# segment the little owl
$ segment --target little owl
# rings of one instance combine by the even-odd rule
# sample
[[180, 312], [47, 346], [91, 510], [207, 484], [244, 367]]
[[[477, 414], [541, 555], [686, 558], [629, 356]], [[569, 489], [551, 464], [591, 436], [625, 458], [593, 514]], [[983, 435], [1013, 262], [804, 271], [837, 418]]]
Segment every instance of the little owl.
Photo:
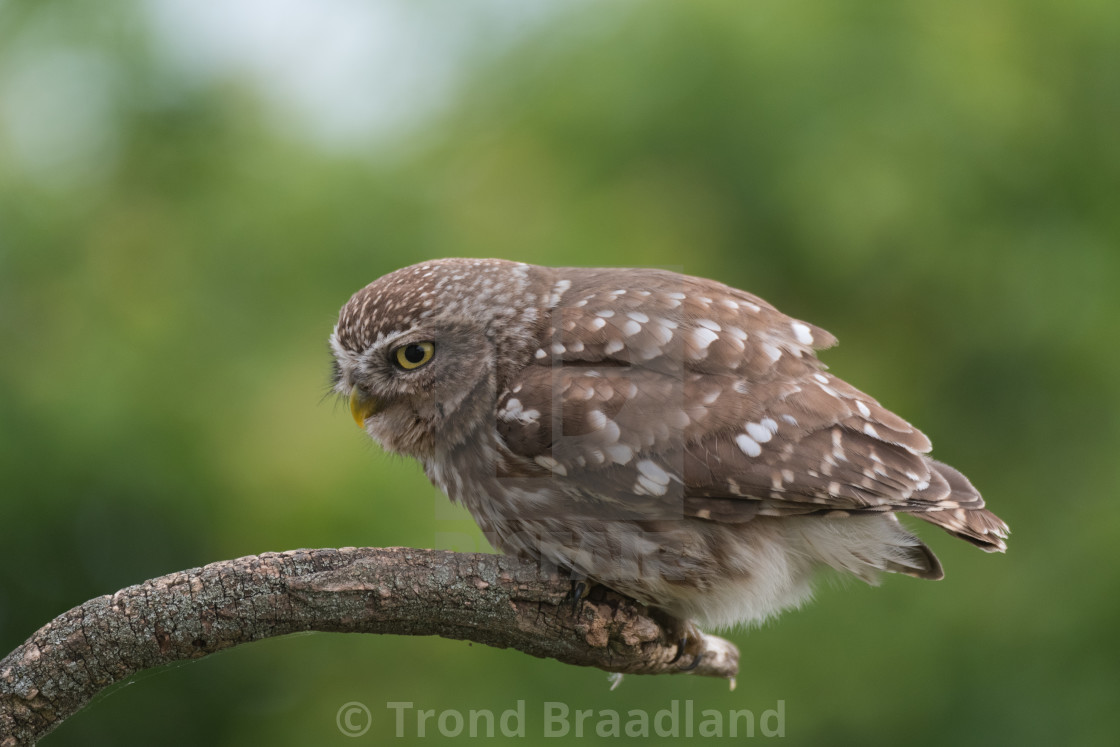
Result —
[[813, 350], [836, 343], [828, 331], [784, 315], [759, 297], [720, 283], [657, 269], [551, 268], [494, 259], [444, 259], [400, 269], [359, 290], [342, 309], [330, 342], [335, 359], [335, 391], [348, 398], [354, 418], [384, 449], [419, 459], [431, 482], [469, 510], [493, 546], [607, 586], [662, 611], [689, 640], [693, 624], [718, 627], [757, 622], [807, 599], [814, 570], [827, 566], [873, 584], [883, 570], [939, 580], [943, 569], [931, 550], [898, 522], [897, 513], [911, 514], [987, 551], [1003, 551], [1008, 530], [962, 473], [927, 456], [932, 445], [924, 434], [865, 394], [827, 372]]

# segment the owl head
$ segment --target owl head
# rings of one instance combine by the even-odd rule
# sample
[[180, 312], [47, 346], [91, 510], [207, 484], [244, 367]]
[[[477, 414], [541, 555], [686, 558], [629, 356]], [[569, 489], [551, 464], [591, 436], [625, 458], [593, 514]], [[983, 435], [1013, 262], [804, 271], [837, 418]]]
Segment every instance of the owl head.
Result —
[[512, 359], [523, 361], [531, 344], [530, 331], [538, 315], [526, 265], [500, 260], [451, 259], [430, 261], [399, 270], [380, 278], [353, 295], [343, 308], [330, 340], [334, 361], [334, 391], [347, 398], [355, 421], [387, 450], [423, 459], [431, 456], [436, 444], [455, 446], [470, 436], [473, 427], [493, 410], [502, 369]]

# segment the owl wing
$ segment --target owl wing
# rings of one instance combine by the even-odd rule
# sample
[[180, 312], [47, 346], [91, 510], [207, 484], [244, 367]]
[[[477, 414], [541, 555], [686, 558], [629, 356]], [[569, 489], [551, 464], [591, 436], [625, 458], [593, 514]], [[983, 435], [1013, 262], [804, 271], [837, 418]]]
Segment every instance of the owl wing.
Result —
[[510, 451], [619, 511], [654, 516], [684, 515], [724, 522], [748, 521], [755, 516], [829, 512], [907, 511], [919, 514], [980, 545], [997, 542], [1000, 520], [969, 521], [984, 505], [979, 494], [960, 473], [925, 456], [931, 445], [924, 435], [870, 397], [825, 371], [813, 350], [836, 343], [828, 332], [782, 314], [758, 297], [712, 281], [655, 270], [606, 271], [568, 269], [547, 296], [552, 315], [530, 365], [523, 368], [500, 396], [497, 429]]

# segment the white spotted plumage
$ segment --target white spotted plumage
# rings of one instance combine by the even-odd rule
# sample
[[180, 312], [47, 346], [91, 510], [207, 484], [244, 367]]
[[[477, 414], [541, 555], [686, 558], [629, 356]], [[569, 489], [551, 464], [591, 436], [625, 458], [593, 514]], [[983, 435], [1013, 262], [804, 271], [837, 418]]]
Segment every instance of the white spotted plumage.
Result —
[[[873, 582], [881, 570], [939, 579], [942, 569], [932, 552], [897, 521], [895, 513], [911, 513], [987, 550], [1003, 550], [1007, 527], [985, 508], [980, 495], [959, 472], [928, 457], [929, 439], [867, 395], [825, 371], [814, 351], [836, 342], [826, 330], [787, 316], [756, 296], [716, 282], [655, 269], [548, 268], [496, 260], [436, 260], [394, 272], [358, 292], [343, 309], [332, 339], [340, 393], [377, 401], [363, 427], [387, 448], [419, 458], [433, 482], [468, 507], [495, 547], [572, 569], [684, 619], [719, 626], [758, 621], [806, 599], [814, 568], [825, 565]], [[415, 372], [395, 370], [388, 361], [393, 346], [420, 338], [435, 343], [433, 360]]]

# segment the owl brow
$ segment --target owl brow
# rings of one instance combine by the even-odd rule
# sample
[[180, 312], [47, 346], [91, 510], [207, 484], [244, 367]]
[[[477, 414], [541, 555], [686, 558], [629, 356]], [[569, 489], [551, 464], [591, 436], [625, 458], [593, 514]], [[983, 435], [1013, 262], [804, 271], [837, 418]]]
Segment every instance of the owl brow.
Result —
[[[363, 358], [379, 352], [385, 359], [390, 359], [393, 351], [398, 347], [409, 342], [405, 339], [417, 334], [418, 326], [414, 325], [398, 332], [384, 333], [379, 333], [377, 341], [366, 347], [362, 354]], [[426, 341], [431, 338], [422, 335], [414, 337], [411, 341]]]

